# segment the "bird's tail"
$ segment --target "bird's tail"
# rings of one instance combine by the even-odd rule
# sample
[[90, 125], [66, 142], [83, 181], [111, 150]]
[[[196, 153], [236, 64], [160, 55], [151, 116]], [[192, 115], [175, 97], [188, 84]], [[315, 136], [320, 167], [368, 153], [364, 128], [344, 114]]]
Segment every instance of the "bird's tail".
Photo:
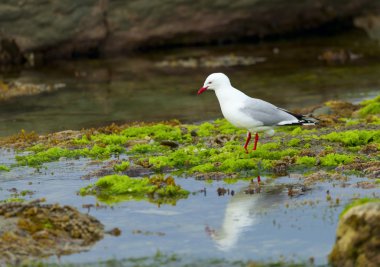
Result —
[[318, 120], [317, 119], [308, 117], [302, 116], [302, 118], [297, 118], [298, 120], [298, 122], [284, 122], [277, 124], [280, 126], [287, 126], [304, 125], [314, 125], [318, 124]]
[[278, 124], [280, 126], [285, 126], [304, 125], [314, 125], [318, 124], [319, 120], [314, 118], [303, 115], [296, 114], [288, 111], [287, 110], [283, 110], [285, 111], [289, 114], [293, 116], [299, 120], [297, 121], [291, 121], [287, 122], [285, 121]]

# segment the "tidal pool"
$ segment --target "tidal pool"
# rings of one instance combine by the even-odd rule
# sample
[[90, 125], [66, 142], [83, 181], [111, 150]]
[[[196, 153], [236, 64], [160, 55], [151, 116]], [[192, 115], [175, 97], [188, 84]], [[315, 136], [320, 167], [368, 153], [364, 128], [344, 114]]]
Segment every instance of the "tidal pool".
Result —
[[[81, 197], [77, 195], [78, 190], [94, 181], [80, 178], [100, 166], [87, 159], [65, 160], [45, 164], [39, 171], [26, 167], [14, 168], [9, 172], [1, 172], [0, 187], [1, 200], [7, 198], [11, 195], [10, 189], [15, 188], [19, 191], [28, 190], [35, 192], [32, 196], [25, 196], [25, 200], [45, 197], [48, 203], [57, 203], [71, 205], [94, 216], [102, 222], [107, 230], [117, 227], [123, 232], [119, 237], [107, 236], [96, 244], [87, 252], [65, 256], [48, 258], [46, 262], [73, 263], [83, 263], [114, 259], [119, 260], [134, 257], [154, 256], [157, 252], [176, 255], [193, 261], [212, 258], [221, 258], [229, 260], [252, 260], [262, 262], [275, 262], [279, 260], [299, 262], [308, 262], [312, 259], [318, 265], [327, 265], [327, 257], [335, 240], [335, 233], [339, 215], [345, 204], [361, 195], [373, 195], [379, 197], [378, 189], [363, 189], [357, 186], [357, 182], [368, 180], [365, 178], [350, 176], [347, 182], [339, 181], [318, 183], [303, 191], [296, 176], [274, 178], [262, 177], [264, 184], [259, 191], [246, 190], [252, 182], [242, 181], [233, 184], [217, 181], [210, 183], [189, 178], [176, 177], [176, 181], [184, 188], [194, 193], [187, 198], [179, 201], [175, 206], [167, 205], [158, 206], [144, 201], [131, 201], [118, 203], [112, 206], [105, 206], [86, 208], [90, 204], [96, 204], [97, 200], [92, 196]], [[0, 150], [0, 164], [12, 164], [14, 156], [12, 151]], [[289, 197], [288, 188], [291, 184], [299, 193]], [[218, 188], [224, 188], [230, 191], [223, 196], [218, 195]]]

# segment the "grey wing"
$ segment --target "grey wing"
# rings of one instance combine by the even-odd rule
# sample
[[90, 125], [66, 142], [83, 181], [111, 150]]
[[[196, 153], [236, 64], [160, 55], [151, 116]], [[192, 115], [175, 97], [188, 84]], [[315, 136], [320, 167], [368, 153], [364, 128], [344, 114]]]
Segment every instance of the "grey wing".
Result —
[[240, 110], [248, 116], [255, 120], [262, 122], [264, 126], [273, 126], [283, 122], [298, 122], [298, 119], [294, 116], [288, 113], [284, 110], [277, 107], [272, 104], [262, 100], [253, 98], [249, 98], [244, 102], [243, 106]]

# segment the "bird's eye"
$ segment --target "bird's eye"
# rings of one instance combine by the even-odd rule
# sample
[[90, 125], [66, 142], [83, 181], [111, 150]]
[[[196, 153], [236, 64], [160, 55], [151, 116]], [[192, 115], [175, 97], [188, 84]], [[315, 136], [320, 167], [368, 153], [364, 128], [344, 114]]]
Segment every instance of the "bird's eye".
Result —
[[210, 82], [209, 80], [208, 84], [212, 84], [211, 80]]

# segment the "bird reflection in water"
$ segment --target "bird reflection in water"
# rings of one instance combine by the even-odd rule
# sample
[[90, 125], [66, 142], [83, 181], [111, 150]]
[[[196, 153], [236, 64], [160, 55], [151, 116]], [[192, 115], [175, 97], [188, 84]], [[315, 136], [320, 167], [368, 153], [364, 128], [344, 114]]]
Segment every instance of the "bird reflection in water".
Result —
[[268, 185], [262, 186], [252, 181], [248, 186], [243, 188], [237, 192], [230, 191], [231, 198], [227, 204], [222, 225], [219, 229], [214, 229], [208, 226], [205, 227], [205, 231], [213, 240], [218, 249], [224, 251], [228, 251], [235, 247], [241, 235], [250, 228], [259, 223], [261, 214], [277, 207], [279, 203], [283, 202], [287, 195], [286, 192], [286, 188], [282, 185]]

